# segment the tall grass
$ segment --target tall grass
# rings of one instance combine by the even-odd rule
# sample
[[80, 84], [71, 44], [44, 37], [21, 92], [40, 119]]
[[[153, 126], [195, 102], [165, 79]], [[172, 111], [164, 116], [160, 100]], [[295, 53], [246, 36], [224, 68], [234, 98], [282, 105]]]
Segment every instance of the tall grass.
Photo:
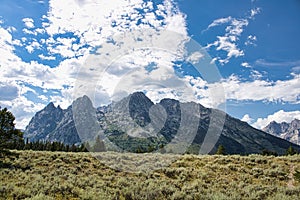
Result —
[[[100, 153], [95, 157], [88, 153], [43, 152], [27, 151], [19, 151], [19, 158], [6, 158], [3, 162], [7, 164], [0, 169], [0, 199], [102, 199], [228, 199], [300, 199], [300, 181], [298, 177], [300, 169], [300, 156], [293, 156], [279, 157], [255, 155], [245, 156], [222, 156], [186, 155], [180, 156], [169, 154], [150, 154], [114, 153], [110, 152]], [[288, 185], [291, 166], [295, 169], [293, 186]], [[170, 160], [174, 162], [166, 162]]]

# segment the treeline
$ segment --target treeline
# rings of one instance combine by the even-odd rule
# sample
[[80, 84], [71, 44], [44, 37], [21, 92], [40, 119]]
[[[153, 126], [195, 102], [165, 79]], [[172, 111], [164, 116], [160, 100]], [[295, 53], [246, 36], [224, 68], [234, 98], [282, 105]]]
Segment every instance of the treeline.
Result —
[[[79, 145], [72, 144], [72, 145], [65, 144], [61, 142], [56, 141], [50, 142], [52, 141], [37, 141], [31, 142], [27, 139], [26, 139], [25, 143], [23, 138], [11, 141], [7, 147], [7, 149], [25, 150], [44, 151], [52, 151], [75, 152], [102, 152], [107, 151], [105, 144], [99, 137], [97, 137], [93, 145], [91, 145], [87, 142], [83, 144]], [[226, 150], [223, 145], [219, 145], [217, 150], [214, 154], [221, 155], [227, 155]], [[263, 151], [262, 149], [261, 155], [269, 156], [273, 155], [274, 156], [278, 156], [277, 152], [266, 150], [268, 149], [264, 149]], [[291, 145], [286, 151], [285, 155], [290, 155], [299, 154], [299, 152], [295, 150]], [[154, 149], [149, 148], [145, 150], [138, 148], [137, 150], [132, 152], [138, 153], [142, 153], [153, 152]], [[159, 152], [162, 153], [167, 153], [162, 150], [162, 145], [159, 147], [161, 148]], [[191, 154], [188, 151], [187, 154]], [[170, 153], [172, 152], [167, 152]]]
[[55, 151], [74, 152], [86, 152], [88, 151], [85, 145], [84, 144], [78, 145], [72, 144], [74, 145], [63, 144], [65, 143], [55, 141], [51, 142], [52, 141], [37, 141], [31, 142], [27, 139], [24, 143], [24, 140], [16, 140], [9, 145], [8, 148], [9, 149], [25, 150], [44, 151]]
[[65, 144], [62, 142], [55, 141], [51, 142], [52, 141], [34, 141], [32, 142], [28, 140], [27, 138], [25, 142], [23, 138], [17, 138], [12, 140], [6, 144], [6, 148], [9, 149], [24, 150], [45, 151], [54, 151], [75, 152], [102, 152], [106, 151], [106, 148], [104, 142], [98, 137], [97, 137], [93, 145], [90, 145], [90, 143], [86, 142], [82, 144], [78, 145], [73, 144], [71, 145]]

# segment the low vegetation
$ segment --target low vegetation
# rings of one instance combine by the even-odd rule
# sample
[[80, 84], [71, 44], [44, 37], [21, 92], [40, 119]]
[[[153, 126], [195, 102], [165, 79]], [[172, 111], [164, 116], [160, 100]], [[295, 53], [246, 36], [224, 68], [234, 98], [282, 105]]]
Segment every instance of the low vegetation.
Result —
[[[180, 156], [169, 154], [141, 154], [104, 152], [92, 154], [85, 152], [76, 153], [68, 152], [26, 151], [14, 151], [20, 156], [14, 157], [5, 157], [0, 168], [0, 199], [231, 199], [278, 199], [282, 200], [289, 199], [300, 199], [300, 155], [276, 157], [272, 156], [252, 155], [246, 156], [230, 155], [186, 155]], [[168, 163], [168, 159], [174, 161]]]

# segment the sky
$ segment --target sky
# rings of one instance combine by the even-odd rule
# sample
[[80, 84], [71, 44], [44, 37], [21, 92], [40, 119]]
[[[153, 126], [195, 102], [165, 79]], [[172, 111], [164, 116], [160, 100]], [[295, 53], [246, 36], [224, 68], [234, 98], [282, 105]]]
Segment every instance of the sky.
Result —
[[188, 0], [155, 0], [151, 1], [135, 0], [116, 0], [112, 1], [98, 0], [26, 0], [22, 1], [12, 0], [0, 0], [0, 106], [8, 108], [16, 116], [16, 127], [24, 129], [36, 112], [44, 108], [50, 101], [66, 109], [77, 97], [87, 94], [96, 106], [108, 104], [135, 91], [143, 91], [154, 103], [165, 97], [178, 99], [182, 101], [195, 101], [209, 107], [219, 108], [257, 128], [262, 128], [272, 121], [289, 122], [295, 118], [300, 118], [300, 0], [282, 0], [246, 0], [242, 1], [234, 0]]

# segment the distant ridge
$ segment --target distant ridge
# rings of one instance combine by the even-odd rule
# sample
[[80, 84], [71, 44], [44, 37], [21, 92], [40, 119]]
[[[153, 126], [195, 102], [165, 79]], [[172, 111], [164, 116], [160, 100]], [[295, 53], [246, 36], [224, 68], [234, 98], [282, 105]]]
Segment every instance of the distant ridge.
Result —
[[300, 144], [300, 121], [299, 119], [295, 119], [288, 123], [286, 122], [278, 123], [274, 121], [271, 122], [262, 130], [273, 135], [289, 141], [295, 144]]

